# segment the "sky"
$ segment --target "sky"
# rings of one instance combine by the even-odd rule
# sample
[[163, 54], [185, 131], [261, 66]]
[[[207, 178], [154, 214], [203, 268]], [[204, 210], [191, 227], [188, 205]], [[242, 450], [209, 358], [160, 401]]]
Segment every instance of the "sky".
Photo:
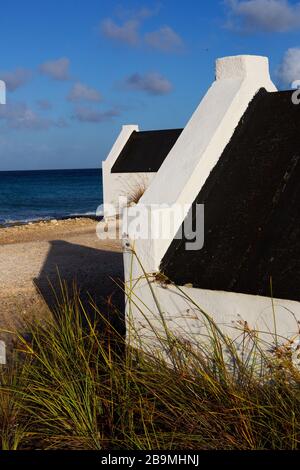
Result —
[[289, 0], [212, 0], [208, 1], [190, 0], [132, 1], [92, 0], [11, 0], [0, 4], [0, 79], [5, 81], [7, 89], [7, 104], [0, 104], [0, 171], [72, 168], [98, 168], [106, 157], [123, 124], [138, 124], [141, 130], [184, 127], [214, 78], [214, 64], [216, 58], [230, 55], [249, 54], [269, 56], [271, 77], [279, 89], [288, 89], [293, 81], [300, 80], [300, 2]]

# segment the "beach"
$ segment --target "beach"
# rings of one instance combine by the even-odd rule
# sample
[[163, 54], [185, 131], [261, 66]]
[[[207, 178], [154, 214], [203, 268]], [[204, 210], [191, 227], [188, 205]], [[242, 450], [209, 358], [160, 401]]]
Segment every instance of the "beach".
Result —
[[118, 305], [122, 298], [121, 291], [117, 286], [115, 280], [123, 280], [123, 265], [121, 241], [117, 239], [113, 240], [99, 240], [96, 234], [97, 221], [87, 218], [77, 218], [73, 219], [40, 222], [0, 229], [0, 329], [22, 329], [28, 320], [48, 318], [52, 313], [54, 298], [50, 283], [57, 292], [59, 288], [59, 277], [66, 282], [70, 291], [74, 280], [81, 293], [82, 297], [92, 299], [101, 309], [105, 310], [107, 297], [112, 295], [112, 301]]

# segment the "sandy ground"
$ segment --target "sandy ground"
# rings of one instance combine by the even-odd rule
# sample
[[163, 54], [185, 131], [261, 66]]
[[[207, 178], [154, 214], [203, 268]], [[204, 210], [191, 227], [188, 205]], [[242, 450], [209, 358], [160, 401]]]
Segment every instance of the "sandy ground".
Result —
[[106, 298], [112, 294], [112, 301], [121, 308], [122, 297], [120, 289], [116, 286], [115, 279], [123, 279], [123, 266], [121, 241], [117, 239], [99, 240], [96, 234], [96, 222], [90, 219], [74, 219], [63, 221], [43, 222], [24, 226], [5, 228], [0, 228], [0, 329], [9, 329], [22, 328], [24, 324], [24, 319], [41, 318], [48, 316], [54, 308], [53, 293], [50, 287], [50, 282], [57, 291], [59, 287], [58, 270], [61, 278], [71, 287], [74, 280], [85, 298], [92, 298], [103, 311], [107, 306]]

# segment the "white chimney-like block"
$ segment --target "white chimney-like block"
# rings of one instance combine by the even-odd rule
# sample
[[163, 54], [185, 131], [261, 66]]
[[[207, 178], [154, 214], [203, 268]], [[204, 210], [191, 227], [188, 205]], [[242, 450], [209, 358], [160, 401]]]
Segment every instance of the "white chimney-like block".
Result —
[[267, 57], [260, 56], [244, 55], [238, 56], [232, 56], [216, 59], [216, 80], [230, 79], [239, 78], [247, 78], [254, 77], [257, 81], [262, 80], [270, 81], [269, 66], [269, 62]]

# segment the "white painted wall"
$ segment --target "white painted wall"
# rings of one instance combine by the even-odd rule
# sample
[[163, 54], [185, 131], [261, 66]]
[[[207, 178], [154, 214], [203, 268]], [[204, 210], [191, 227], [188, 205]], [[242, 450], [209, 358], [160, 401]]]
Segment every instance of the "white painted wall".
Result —
[[[274, 343], [275, 330], [280, 342], [291, 338], [299, 332], [299, 326], [296, 321], [300, 321], [300, 302], [277, 299], [272, 299], [265, 297], [228, 292], [207, 290], [184, 287], [180, 287], [181, 292], [176, 286], [162, 286], [156, 282], [152, 282], [151, 286], [162, 311], [168, 328], [180, 338], [185, 338], [196, 343], [206, 334], [205, 318], [202, 311], [209, 315], [222, 331], [236, 341], [241, 337], [241, 323], [247, 321], [249, 327], [257, 330], [261, 339], [269, 344]], [[156, 331], [164, 335], [164, 330], [156, 302], [147, 281], [141, 279], [131, 291], [128, 284], [127, 315], [127, 330], [129, 334], [129, 340], [134, 344], [141, 340], [144, 347], [153, 347], [157, 341], [149, 321]], [[276, 328], [274, 324], [274, 314], [276, 321]]]
[[111, 217], [113, 218], [121, 212], [122, 205], [119, 207], [119, 197], [129, 197], [134, 193], [136, 189], [141, 187], [148, 188], [157, 172], [115, 173], [111, 173], [112, 168], [119, 156], [122, 150], [128, 141], [133, 131], [139, 131], [138, 125], [124, 125], [107, 158], [102, 164], [103, 191], [104, 217], [107, 221]]
[[[119, 197], [127, 197], [130, 201], [130, 198], [138, 188], [148, 188], [153, 179], [156, 174], [155, 172], [143, 173], [145, 172], [129, 173], [112, 173], [103, 167], [104, 205], [104, 217], [106, 220], [110, 217], [114, 217], [122, 211], [122, 203], [119, 208]], [[112, 211], [108, 208], [111, 206]]]
[[1, 340], [0, 343], [0, 364], [4, 365], [5, 363], [6, 365], [6, 346], [5, 342]]

